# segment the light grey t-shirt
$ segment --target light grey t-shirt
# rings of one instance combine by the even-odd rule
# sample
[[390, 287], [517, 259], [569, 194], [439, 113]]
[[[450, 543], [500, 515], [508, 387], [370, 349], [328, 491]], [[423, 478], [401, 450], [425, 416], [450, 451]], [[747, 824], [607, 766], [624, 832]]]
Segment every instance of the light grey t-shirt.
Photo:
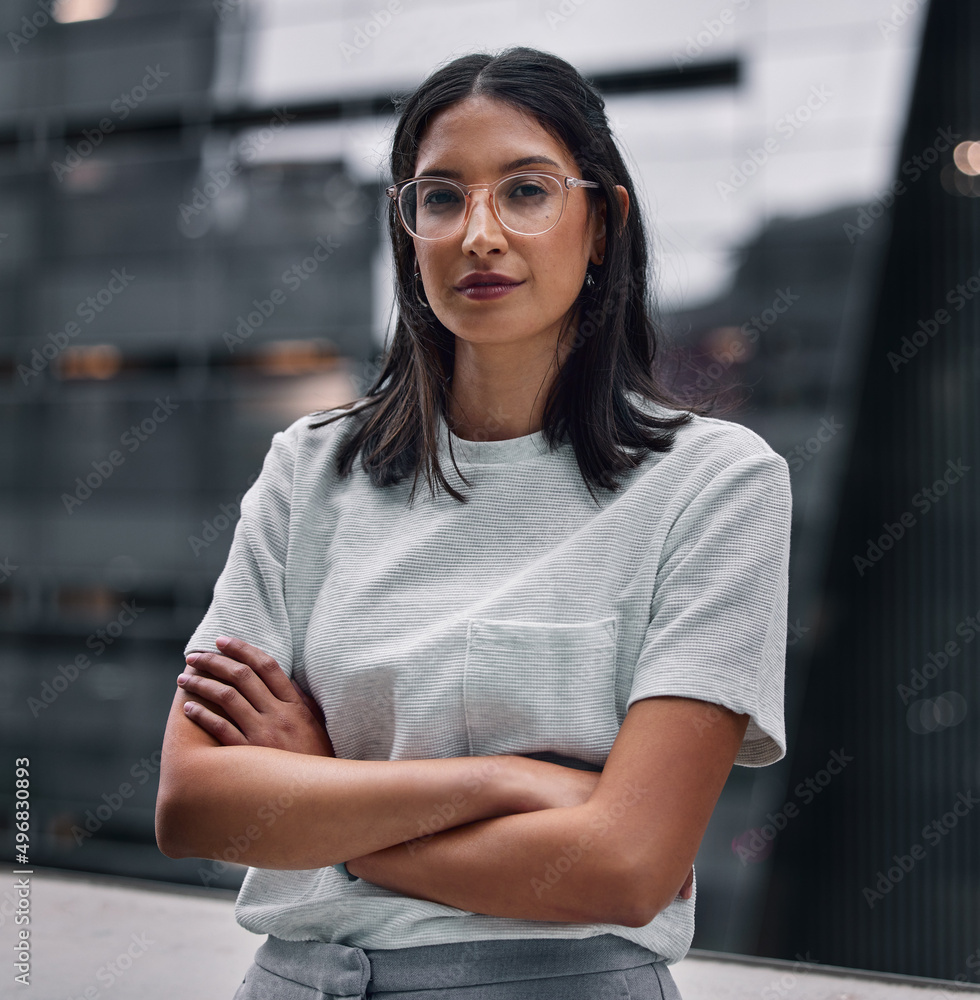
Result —
[[[271, 654], [320, 704], [338, 758], [384, 760], [513, 754], [573, 759], [600, 769], [630, 706], [641, 698], [671, 694], [719, 704], [752, 716], [735, 763], [763, 767], [785, 755], [783, 703], [791, 496], [788, 464], [756, 433], [737, 423], [695, 415], [668, 453], [650, 453], [638, 468], [621, 474], [622, 489], [614, 493], [596, 488], [597, 508], [581, 477], [570, 442], [550, 453], [542, 432], [504, 441], [461, 440], [440, 420], [442, 468], [448, 480], [471, 500], [463, 505], [439, 489], [433, 500], [421, 473], [413, 505], [406, 504], [412, 480], [377, 490], [356, 460], [351, 477], [337, 477], [333, 460], [353, 421], [347, 418], [314, 430], [305, 416], [274, 436], [260, 475], [244, 497], [227, 564], [216, 582], [212, 604], [184, 650], [213, 650], [217, 635], [237, 636]], [[348, 882], [332, 867], [291, 872], [249, 868], [237, 901], [236, 918], [245, 928], [289, 940], [319, 940], [366, 948], [396, 948], [489, 938], [586, 937], [612, 933], [638, 943], [672, 964], [686, 955], [693, 937], [695, 900], [676, 900], [644, 927], [514, 919], [481, 914], [403, 895], [364, 881]], [[465, 487], [448, 458], [450, 434], [457, 461], [472, 487]]]

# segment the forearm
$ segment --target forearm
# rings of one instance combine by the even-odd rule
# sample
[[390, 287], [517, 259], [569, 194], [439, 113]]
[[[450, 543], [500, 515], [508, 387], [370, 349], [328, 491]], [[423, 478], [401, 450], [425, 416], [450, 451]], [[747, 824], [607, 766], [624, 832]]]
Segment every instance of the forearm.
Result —
[[340, 862], [406, 841], [430, 830], [435, 816], [446, 828], [519, 811], [527, 806], [507, 757], [388, 761], [363, 761], [314, 756], [257, 746], [212, 747], [181, 758], [179, 767], [165, 758], [157, 809], [157, 834], [162, 850], [171, 857], [198, 857], [224, 860], [232, 847], [239, 863], [273, 869], [312, 869]]
[[614, 837], [608, 837], [616, 822], [594, 802], [578, 806], [548, 809], [473, 822], [433, 836], [392, 847], [348, 862], [348, 870], [365, 880], [402, 894], [493, 916], [580, 923], [609, 923], [640, 927], [650, 919], [642, 907], [634, 906], [635, 883]]

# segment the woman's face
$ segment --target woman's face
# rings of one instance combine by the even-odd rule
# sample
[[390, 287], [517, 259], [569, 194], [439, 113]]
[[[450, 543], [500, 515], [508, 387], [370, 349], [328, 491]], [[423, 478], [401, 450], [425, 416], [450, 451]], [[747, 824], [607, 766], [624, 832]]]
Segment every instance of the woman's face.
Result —
[[[604, 211], [591, 213], [585, 189], [569, 189], [560, 222], [546, 234], [535, 236], [516, 235], [502, 228], [490, 209], [488, 191], [474, 192], [472, 209], [465, 225], [456, 235], [435, 241], [413, 241], [427, 300], [438, 319], [459, 338], [473, 343], [498, 344], [534, 340], [553, 353], [561, 323], [580, 293], [590, 257], [597, 264], [604, 254]], [[576, 177], [582, 176], [568, 149], [541, 127], [533, 117], [507, 103], [488, 97], [470, 97], [435, 114], [421, 140], [414, 175], [445, 175], [464, 184], [491, 184], [510, 172], [539, 169]], [[510, 282], [505, 289], [476, 289], [465, 284], [491, 272]]]

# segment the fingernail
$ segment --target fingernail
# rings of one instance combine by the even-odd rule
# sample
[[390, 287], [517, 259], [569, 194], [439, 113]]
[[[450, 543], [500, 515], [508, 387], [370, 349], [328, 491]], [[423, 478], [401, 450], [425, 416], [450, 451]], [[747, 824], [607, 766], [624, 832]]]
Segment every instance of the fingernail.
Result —
[[180, 686], [186, 684], [189, 679], [189, 675], [182, 673], [177, 677], [177, 682]]
[[200, 654], [195, 652], [188, 654], [185, 658], [185, 662], [189, 664], [195, 663], [198, 658]]
[[215, 641], [217, 646], [221, 648], [228, 644], [232, 640], [226, 636], [218, 636]]

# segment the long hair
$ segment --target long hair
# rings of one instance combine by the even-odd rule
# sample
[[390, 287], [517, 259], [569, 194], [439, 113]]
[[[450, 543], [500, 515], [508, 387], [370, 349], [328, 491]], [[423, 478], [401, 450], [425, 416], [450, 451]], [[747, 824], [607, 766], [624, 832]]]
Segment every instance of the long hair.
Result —
[[[483, 96], [501, 100], [527, 112], [571, 153], [585, 179], [599, 182], [600, 188], [586, 189], [591, 214], [606, 204], [606, 247], [602, 267], [589, 266], [592, 282], [586, 281], [562, 325], [558, 342], [574, 331], [568, 355], [561, 363], [545, 402], [541, 430], [551, 450], [570, 439], [582, 477], [594, 500], [593, 486], [614, 491], [621, 486], [614, 475], [641, 463], [649, 451], [666, 452], [673, 446], [675, 430], [713, 407], [705, 398], [679, 400], [654, 367], [658, 336], [649, 289], [647, 237], [634, 186], [609, 128], [602, 96], [567, 62], [549, 53], [518, 46], [498, 54], [473, 54], [456, 59], [431, 74], [403, 104], [392, 143], [391, 173], [394, 183], [414, 176], [419, 146], [432, 115], [468, 97]], [[376, 379], [362, 398], [338, 408], [346, 411], [309, 425], [315, 427], [359, 414], [358, 426], [338, 452], [337, 473], [347, 476], [359, 451], [364, 469], [378, 488], [400, 481], [414, 471], [411, 503], [422, 467], [434, 498], [433, 478], [460, 503], [468, 500], [447, 482], [438, 460], [438, 415], [447, 413], [447, 383], [453, 372], [456, 338], [419, 299], [414, 273], [414, 243], [398, 219], [395, 203], [389, 199], [387, 221], [394, 257], [396, 326]], [[677, 413], [658, 417], [628, 399], [630, 392]], [[615, 185], [622, 185], [630, 195], [627, 217], [624, 221]]]

